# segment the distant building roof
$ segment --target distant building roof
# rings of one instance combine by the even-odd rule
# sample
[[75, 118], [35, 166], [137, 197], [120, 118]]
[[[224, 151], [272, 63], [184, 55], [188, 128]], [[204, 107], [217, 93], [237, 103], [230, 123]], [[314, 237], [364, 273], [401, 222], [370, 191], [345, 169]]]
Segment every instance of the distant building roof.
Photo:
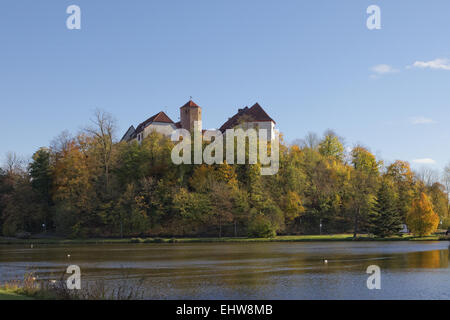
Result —
[[120, 141], [129, 141], [134, 136], [136, 131], [133, 125], [127, 130], [127, 131], [124, 135]]
[[257, 102], [250, 108], [246, 107], [242, 109], [239, 109], [237, 113], [227, 121], [220, 127], [220, 131], [224, 132], [225, 130], [230, 129], [238, 125], [241, 119], [246, 121], [255, 122], [271, 122], [269, 121], [275, 122], [263, 109]]
[[136, 133], [140, 133], [141, 132], [150, 124], [154, 122], [171, 123], [173, 124], [174, 123], [165, 113], [161, 111], [140, 124], [138, 126], [136, 129]]
[[188, 101], [188, 102], [181, 107], [179, 108], [191, 107], [200, 108], [196, 103], [191, 100]]

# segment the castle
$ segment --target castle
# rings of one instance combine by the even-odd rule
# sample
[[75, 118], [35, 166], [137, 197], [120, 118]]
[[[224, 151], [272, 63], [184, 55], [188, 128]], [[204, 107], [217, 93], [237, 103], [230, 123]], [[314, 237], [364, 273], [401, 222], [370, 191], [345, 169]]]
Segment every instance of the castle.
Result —
[[[190, 99], [187, 103], [180, 107], [180, 121], [175, 123], [162, 111], [158, 113], [139, 124], [136, 128], [132, 125], [120, 140], [128, 142], [136, 140], [139, 143], [152, 132], [155, 131], [169, 137], [175, 129], [182, 128], [191, 131], [194, 129], [194, 122], [200, 123], [200, 129], [202, 120], [201, 113], [201, 107]], [[266, 129], [268, 134], [267, 139], [273, 141], [274, 137], [275, 122], [263, 109], [257, 102], [251, 107], [246, 107], [242, 109], [238, 109], [237, 113], [226, 121], [219, 129], [223, 134], [228, 129], [239, 127], [246, 129], [250, 128], [261, 129]]]

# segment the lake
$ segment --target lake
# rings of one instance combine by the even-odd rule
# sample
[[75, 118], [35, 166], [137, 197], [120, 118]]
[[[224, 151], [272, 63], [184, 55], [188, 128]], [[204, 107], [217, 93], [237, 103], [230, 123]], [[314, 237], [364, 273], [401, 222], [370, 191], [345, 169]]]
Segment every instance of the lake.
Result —
[[[0, 245], [0, 282], [23, 278], [24, 273], [33, 272], [41, 279], [58, 279], [69, 265], [75, 264], [81, 268], [82, 284], [103, 278], [108, 285], [141, 283], [145, 289], [145, 298], [152, 299], [450, 299], [449, 241], [432, 242], [399, 241], [393, 242], [342, 242], [242, 243], [150, 244], [52, 245], [34, 245], [34, 249], [27, 245]], [[368, 290], [366, 283], [370, 275], [365, 272], [369, 265], [378, 265], [381, 269], [381, 290]]]

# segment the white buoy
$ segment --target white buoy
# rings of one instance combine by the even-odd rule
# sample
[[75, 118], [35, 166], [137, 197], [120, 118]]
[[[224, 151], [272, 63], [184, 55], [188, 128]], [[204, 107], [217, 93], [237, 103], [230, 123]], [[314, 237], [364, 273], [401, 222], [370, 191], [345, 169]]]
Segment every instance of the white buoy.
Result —
[[70, 254], [68, 254], [67, 257], [70, 258]]

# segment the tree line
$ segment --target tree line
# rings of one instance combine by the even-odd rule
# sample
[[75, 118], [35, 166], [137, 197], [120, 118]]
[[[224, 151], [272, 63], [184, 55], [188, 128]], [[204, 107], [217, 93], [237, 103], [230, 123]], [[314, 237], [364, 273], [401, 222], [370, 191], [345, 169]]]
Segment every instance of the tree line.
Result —
[[97, 111], [91, 125], [74, 136], [65, 131], [52, 141], [49, 147], [39, 148], [26, 165], [12, 153], [8, 154], [6, 163], [0, 170], [0, 231], [3, 236], [44, 233], [69, 237], [192, 236], [232, 236], [271, 237], [277, 234], [323, 234], [351, 232], [355, 235], [367, 233], [380, 237], [397, 235], [405, 222], [417, 235], [426, 235], [435, 231], [437, 227], [448, 228], [449, 221], [450, 166], [439, 179], [432, 171], [413, 172], [408, 162], [398, 160], [387, 165], [361, 144], [346, 150], [342, 139], [329, 130], [321, 137], [311, 133], [307, 137], [292, 144], [280, 143], [280, 168], [278, 174], [271, 176], [260, 176], [260, 165], [231, 165], [227, 164], [205, 165], [174, 165], [171, 160], [172, 141], [157, 133], [152, 133], [140, 143], [117, 142], [114, 138], [115, 122], [112, 116], [102, 111]]

